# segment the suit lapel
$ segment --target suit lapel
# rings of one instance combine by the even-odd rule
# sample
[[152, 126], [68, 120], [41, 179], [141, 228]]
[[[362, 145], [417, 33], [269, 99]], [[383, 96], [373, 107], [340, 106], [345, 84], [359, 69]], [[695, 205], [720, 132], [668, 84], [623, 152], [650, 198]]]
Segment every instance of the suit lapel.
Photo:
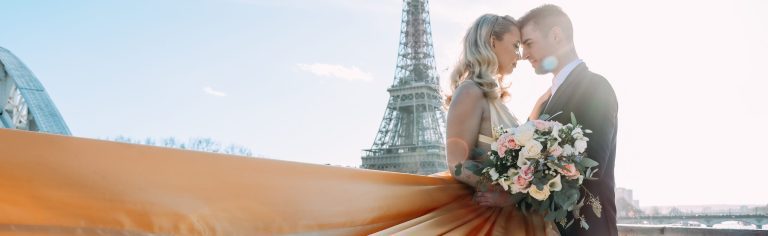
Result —
[[[557, 90], [553, 96], [548, 103], [544, 110], [544, 114], [553, 115], [559, 112], [564, 112], [563, 109], [570, 97], [572, 97], [573, 91], [572, 87], [579, 83], [579, 80], [583, 80], [582, 75], [586, 72], [587, 68], [585, 64], [586, 63], [582, 63], [573, 69], [564, 82]], [[557, 115], [562, 116], [563, 114]]]

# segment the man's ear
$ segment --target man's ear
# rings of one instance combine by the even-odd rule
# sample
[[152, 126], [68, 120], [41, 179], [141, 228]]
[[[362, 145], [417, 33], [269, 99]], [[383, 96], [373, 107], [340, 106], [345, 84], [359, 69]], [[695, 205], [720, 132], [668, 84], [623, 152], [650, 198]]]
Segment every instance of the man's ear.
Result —
[[549, 37], [553, 42], [558, 43], [562, 42], [564, 38], [563, 33], [561, 28], [557, 26], [556, 26], [552, 28], [549, 33]]

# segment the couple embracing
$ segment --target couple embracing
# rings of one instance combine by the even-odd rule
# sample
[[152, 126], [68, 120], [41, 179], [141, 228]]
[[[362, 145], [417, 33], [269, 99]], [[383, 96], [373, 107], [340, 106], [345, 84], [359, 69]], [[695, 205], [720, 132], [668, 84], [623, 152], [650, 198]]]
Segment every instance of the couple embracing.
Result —
[[[561, 8], [554, 5], [543, 5], [530, 11], [516, 21], [513, 17], [488, 14], [479, 17], [468, 30], [464, 38], [462, 54], [451, 76], [452, 95], [445, 102], [449, 104], [447, 126], [447, 159], [452, 174], [456, 180], [471, 186], [476, 190], [474, 203], [502, 213], [508, 219], [496, 222], [494, 227], [509, 233], [514, 232], [529, 235], [617, 235], [616, 212], [614, 190], [614, 165], [616, 146], [617, 116], [617, 100], [611, 85], [604, 77], [589, 70], [586, 64], [578, 56], [573, 38], [574, 32], [571, 21]], [[552, 74], [552, 85], [539, 97], [528, 119], [535, 120], [546, 118], [564, 124], [571, 122], [571, 114], [578, 118], [579, 123], [593, 132], [586, 134], [590, 142], [586, 150], [589, 157], [599, 163], [599, 171], [594, 174], [597, 180], [584, 181], [581, 197], [585, 197], [587, 190], [598, 206], [593, 210], [581, 210], [576, 217], [569, 213], [567, 220], [586, 220], [588, 227], [579, 227], [578, 223], [567, 227], [560, 223], [543, 220], [543, 216], [535, 213], [521, 214], [512, 195], [505, 189], [482, 186], [479, 176], [471, 171], [480, 168], [493, 144], [498, 135], [494, 130], [497, 126], [518, 127], [520, 121], [508, 111], [503, 102], [509, 95], [505, 88], [504, 77], [513, 72], [519, 60], [528, 60], [538, 74]], [[479, 154], [474, 150], [485, 150]]]

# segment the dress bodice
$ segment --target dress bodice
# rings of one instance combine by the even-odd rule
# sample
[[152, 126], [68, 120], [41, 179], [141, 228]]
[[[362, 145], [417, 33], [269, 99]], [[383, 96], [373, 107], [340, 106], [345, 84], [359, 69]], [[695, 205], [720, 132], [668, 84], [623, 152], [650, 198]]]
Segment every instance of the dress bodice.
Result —
[[518, 120], [508, 109], [502, 102], [501, 99], [488, 99], [489, 106], [491, 123], [492, 133], [492, 137], [480, 134], [478, 138], [479, 142], [491, 144], [500, 136], [496, 133], [496, 129], [500, 126], [507, 128], [518, 127]]

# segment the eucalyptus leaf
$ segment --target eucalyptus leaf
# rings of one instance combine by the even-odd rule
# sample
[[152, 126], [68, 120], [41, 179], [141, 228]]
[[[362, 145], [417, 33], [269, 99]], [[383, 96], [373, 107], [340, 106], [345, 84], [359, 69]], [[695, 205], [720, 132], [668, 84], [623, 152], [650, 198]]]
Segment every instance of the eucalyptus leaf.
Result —
[[528, 205], [524, 202], [521, 204], [520, 205], [521, 209], [523, 213], [523, 214], [527, 216], [527, 212], [526, 205]]
[[578, 124], [575, 116], [573, 112], [572, 111], [570, 115], [571, 117], [571, 122], [575, 127]]
[[513, 194], [512, 197], [512, 201], [518, 204], [518, 205], [523, 204], [525, 203], [521, 201], [524, 200], [527, 195], [528, 194]]
[[555, 212], [551, 212], [551, 211], [545, 216], [544, 220], [547, 221], [555, 221], [556, 217], [556, 216]]
[[562, 219], [566, 217], [567, 215], [567, 209], [560, 209], [560, 210], [555, 213], [557, 213], [556, 216], [557, 219]]
[[588, 168], [598, 166], [599, 164], [599, 163], [589, 158], [585, 157], [583, 157], [580, 162], [580, 164]]
[[548, 198], [542, 202], [539, 208], [539, 213], [543, 213], [547, 210], [547, 206], [549, 206], [552, 200], [552, 198]]
[[565, 202], [567, 201], [567, 192], [565, 191], [558, 191], [553, 194], [554, 195], [553, 200], [554, 198], [555, 202], [561, 205]]

